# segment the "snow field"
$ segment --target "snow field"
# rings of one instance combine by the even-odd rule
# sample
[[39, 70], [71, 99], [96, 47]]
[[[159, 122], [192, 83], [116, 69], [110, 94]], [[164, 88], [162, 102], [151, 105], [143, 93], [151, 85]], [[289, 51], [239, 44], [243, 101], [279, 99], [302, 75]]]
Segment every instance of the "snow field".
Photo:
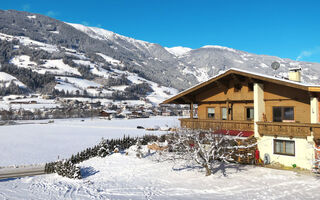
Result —
[[218, 171], [212, 175], [207, 177], [201, 168], [191, 168], [181, 161], [171, 161], [157, 162], [153, 159], [156, 155], [140, 159], [136, 157], [135, 152], [129, 151], [128, 156], [118, 153], [102, 158], [97, 157], [83, 162], [79, 164], [82, 171], [83, 179], [79, 180], [72, 180], [55, 174], [0, 181], [0, 198], [5, 199], [108, 199], [126, 200], [129, 199], [135, 200], [146, 199], [160, 200], [185, 199], [217, 199], [221, 200], [264, 199], [317, 199], [320, 186], [320, 180], [313, 176], [301, 174], [290, 171], [283, 171], [259, 167], [230, 164], [221, 167]]
[[[106, 138], [119, 138], [125, 135], [136, 136], [147, 134], [163, 134], [167, 132], [155, 131], [146, 131], [142, 129], [137, 129], [136, 126], [153, 127], [157, 125], [163, 128], [166, 124], [170, 127], [179, 127], [178, 117], [153, 117], [151, 118], [142, 119], [120, 120], [107, 120], [95, 118], [91, 119], [84, 119], [84, 122], [79, 119], [73, 119], [55, 120], [55, 122], [51, 124], [30, 124], [11, 126], [0, 126], [0, 166], [34, 164], [44, 163], [57, 160], [57, 158], [67, 158], [74, 154], [87, 148], [98, 144], [102, 137]], [[45, 122], [48, 120], [41, 120], [41, 122]], [[31, 123], [37, 122], [36, 120]]]
[[9, 74], [4, 72], [0, 72], [0, 82], [3, 82], [1, 83], [0, 83], [0, 87], [7, 87], [9, 86], [11, 82], [13, 82], [20, 87], [27, 87], [15, 77]]
[[38, 64], [32, 61], [30, 61], [30, 56], [24, 55], [14, 56], [10, 61], [10, 62], [18, 67], [27, 68], [29, 68], [36, 72], [41, 74], [45, 74], [47, 72], [58, 75], [81, 75], [77, 69], [73, 68], [68, 65], [63, 63], [62, 59], [52, 60], [44, 60], [45, 64], [38, 66]]

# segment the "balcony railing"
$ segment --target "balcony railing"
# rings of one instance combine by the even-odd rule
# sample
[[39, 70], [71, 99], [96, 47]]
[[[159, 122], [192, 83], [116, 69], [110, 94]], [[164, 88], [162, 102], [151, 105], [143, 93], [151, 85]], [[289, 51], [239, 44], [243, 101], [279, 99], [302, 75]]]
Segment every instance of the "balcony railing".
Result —
[[257, 122], [258, 126], [258, 130], [260, 135], [281, 136], [288, 137], [305, 138], [312, 135], [310, 134], [313, 133], [315, 139], [320, 139], [320, 124], [302, 123], [293, 123], [273, 122]]
[[257, 122], [258, 126], [258, 131], [260, 135], [278, 136], [291, 137], [295, 137], [306, 138], [307, 136], [311, 136], [311, 124], [301, 123], [294, 123], [288, 122], [290, 123], [278, 122]]
[[197, 119], [184, 118], [180, 119], [181, 123], [181, 127], [189, 128], [193, 129], [212, 130], [234, 130], [249, 131], [253, 131], [254, 129], [254, 123], [251, 121], [243, 121], [225, 120], [221, 120], [201, 119]]
[[[315, 140], [320, 139], [320, 124], [302, 123], [294, 123], [288, 122], [290, 123], [278, 122], [257, 122], [259, 134], [262, 136], [264, 135], [273, 136], [277, 136], [301, 138], [305, 138], [309, 136], [313, 133], [313, 135]], [[180, 119], [181, 123], [181, 127], [193, 129], [212, 130], [231, 130], [250, 131], [254, 131], [254, 122], [250, 121], [221, 120], [203, 119], [197, 119], [183, 118]]]

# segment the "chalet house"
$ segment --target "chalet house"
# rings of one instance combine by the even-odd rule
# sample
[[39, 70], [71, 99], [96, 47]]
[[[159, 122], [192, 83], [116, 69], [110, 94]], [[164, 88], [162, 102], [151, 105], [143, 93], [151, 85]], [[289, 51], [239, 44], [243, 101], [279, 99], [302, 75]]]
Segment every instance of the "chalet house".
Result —
[[[315, 163], [317, 153], [314, 148], [320, 144], [319, 104], [320, 90], [320, 85], [311, 85], [300, 82], [300, 71], [297, 70], [289, 72], [289, 80], [285, 79], [246, 71], [232, 68], [223, 73], [182, 92], [163, 102], [162, 104], [190, 104], [190, 118], [184, 118], [180, 119], [182, 127], [215, 131], [222, 130], [247, 135], [252, 135], [257, 138], [261, 159], [268, 157], [271, 163], [277, 162], [286, 166], [296, 166], [307, 169], [312, 169]], [[193, 109], [194, 104], [198, 104], [198, 118], [194, 118]]]
[[110, 119], [115, 118], [116, 114], [117, 116], [117, 111], [113, 110], [103, 110], [99, 112], [99, 116], [102, 117], [104, 117]]

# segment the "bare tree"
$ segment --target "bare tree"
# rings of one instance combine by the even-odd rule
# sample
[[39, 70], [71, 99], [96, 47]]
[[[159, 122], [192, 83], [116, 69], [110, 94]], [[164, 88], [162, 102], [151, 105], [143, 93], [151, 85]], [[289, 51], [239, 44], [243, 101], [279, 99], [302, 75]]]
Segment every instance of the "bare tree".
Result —
[[175, 152], [171, 155], [176, 159], [194, 160], [194, 161], [206, 169], [206, 175], [209, 176], [213, 170], [215, 162], [237, 162], [236, 157], [239, 156], [238, 149], [251, 148], [257, 144], [253, 144], [249, 146], [239, 146], [238, 140], [240, 134], [237, 136], [231, 136], [227, 134], [215, 134], [209, 131], [191, 130], [184, 129], [178, 131], [171, 136], [169, 143], [169, 150]]

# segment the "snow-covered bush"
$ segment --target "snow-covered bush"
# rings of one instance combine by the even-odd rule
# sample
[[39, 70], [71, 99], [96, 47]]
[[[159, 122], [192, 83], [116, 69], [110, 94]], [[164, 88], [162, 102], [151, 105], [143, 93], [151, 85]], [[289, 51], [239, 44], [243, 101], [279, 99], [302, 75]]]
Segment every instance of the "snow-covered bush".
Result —
[[82, 177], [80, 172], [80, 168], [78, 167], [69, 160], [64, 160], [62, 161], [58, 161], [55, 166], [54, 171], [55, 172], [59, 175], [70, 178], [75, 179], [81, 179]]
[[107, 141], [107, 139], [106, 141], [103, 137], [102, 139], [98, 146], [100, 147], [97, 152], [98, 156], [103, 157], [105, 157], [110, 154], [109, 145]]
[[46, 163], [45, 168], [45, 173], [56, 173], [63, 176], [70, 178], [81, 178], [80, 168], [76, 166], [76, 164], [97, 156], [104, 157], [111, 154], [117, 150], [117, 152], [121, 152], [136, 143], [137, 138], [133, 138], [128, 136], [124, 136], [123, 138], [119, 139], [115, 139], [107, 140], [103, 138], [99, 144], [91, 148], [88, 148], [81, 152], [79, 152], [75, 155], [72, 155], [69, 159], [61, 161]]

